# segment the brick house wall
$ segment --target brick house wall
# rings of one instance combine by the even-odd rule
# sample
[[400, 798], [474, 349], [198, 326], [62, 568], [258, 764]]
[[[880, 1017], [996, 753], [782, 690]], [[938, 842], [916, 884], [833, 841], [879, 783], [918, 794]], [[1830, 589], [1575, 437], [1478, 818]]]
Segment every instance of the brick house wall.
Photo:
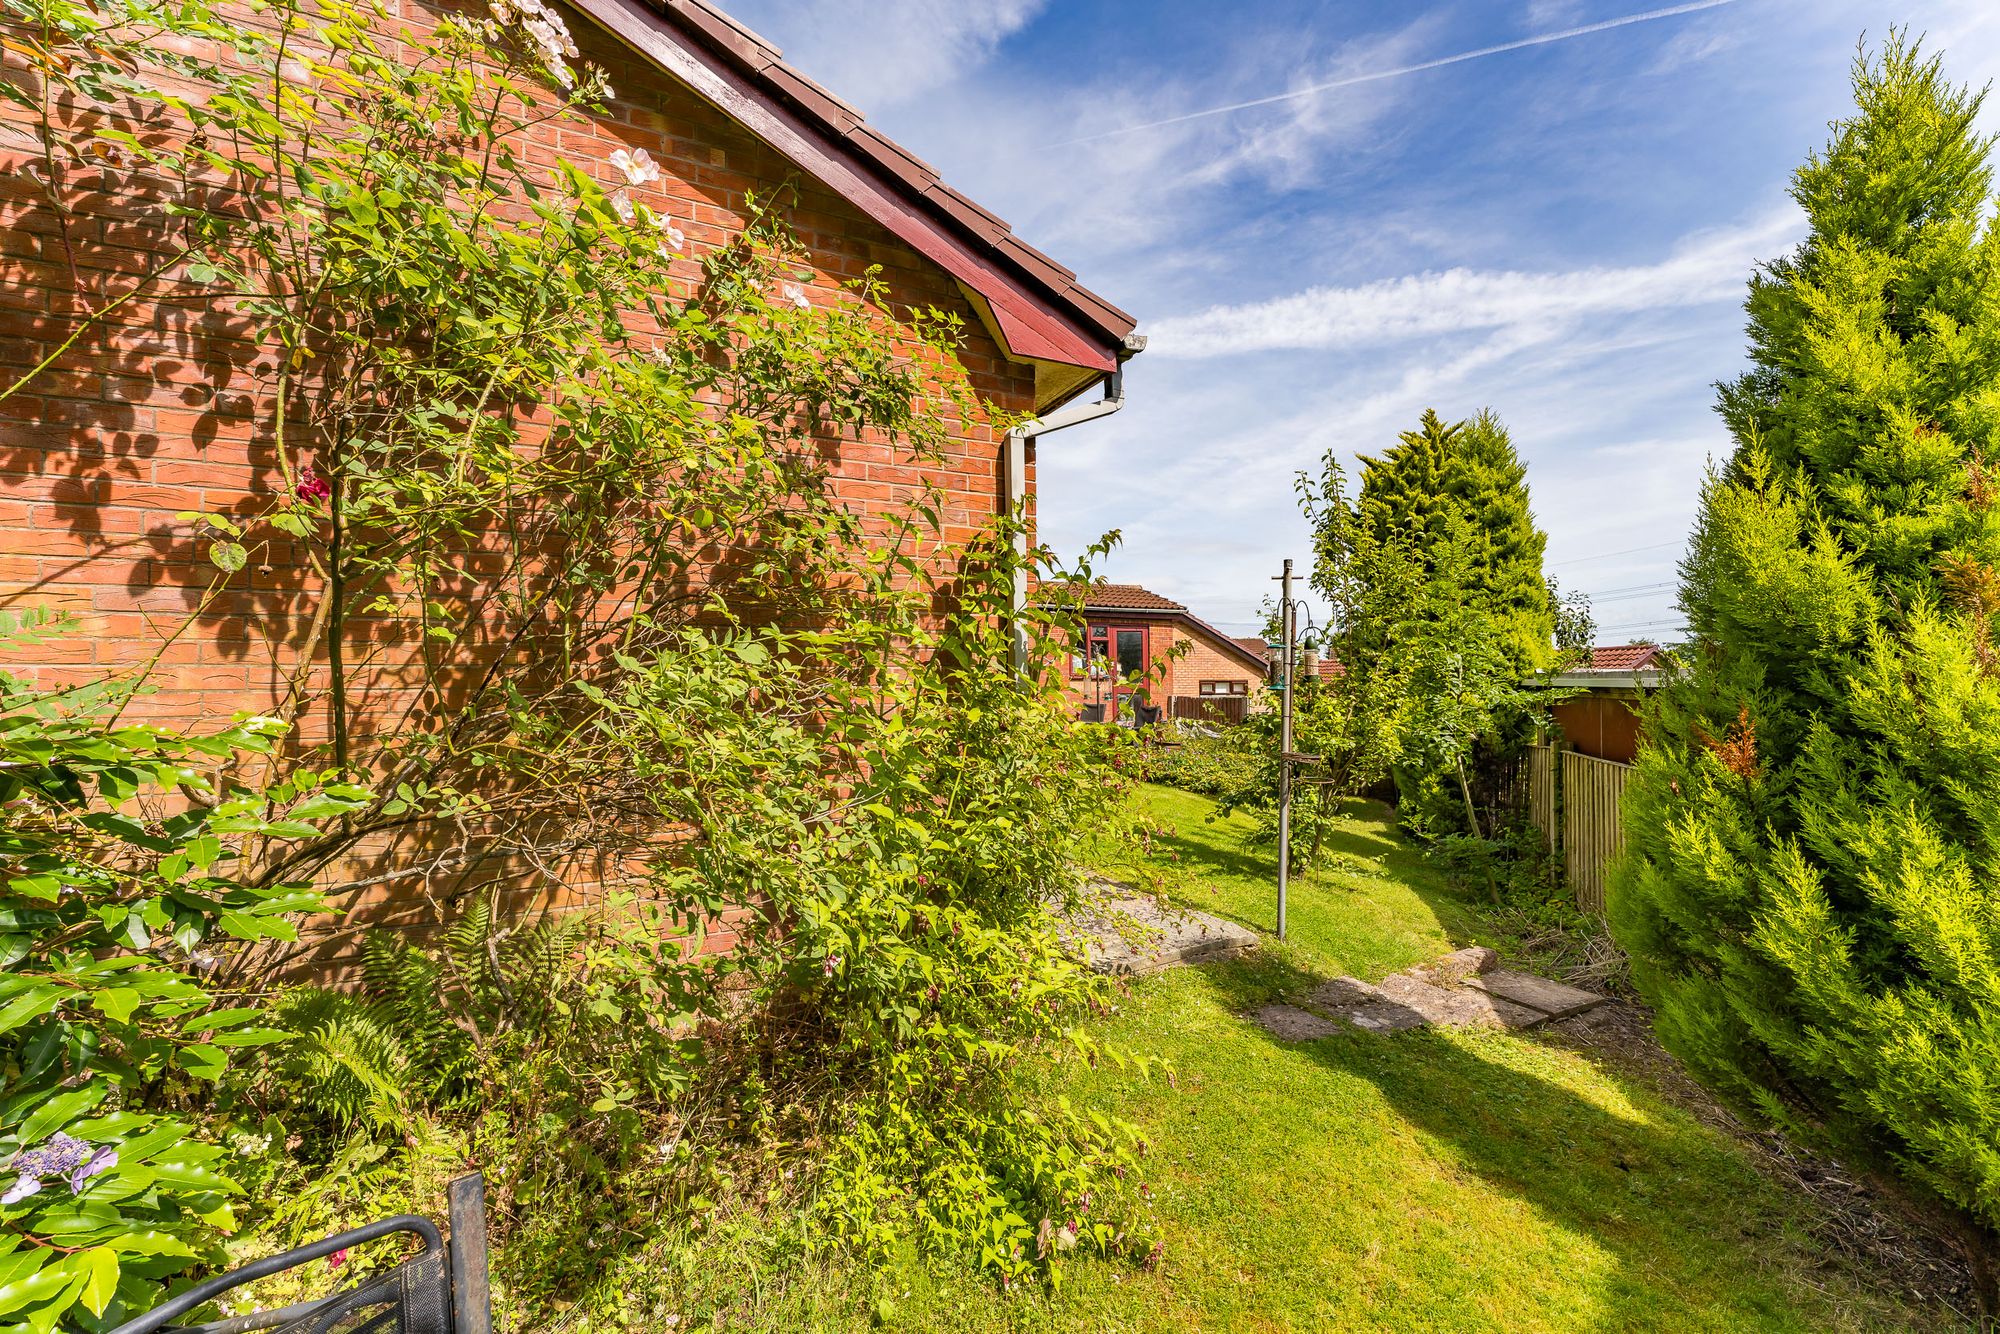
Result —
[[1177, 645], [1185, 645], [1185, 652], [1171, 664], [1170, 693], [1174, 697], [1199, 695], [1202, 681], [1241, 682], [1253, 701], [1261, 693], [1262, 680], [1239, 655], [1224, 651], [1205, 633], [1191, 630], [1184, 626], [1176, 626], [1174, 639]]
[[[281, 661], [260, 646], [267, 633], [298, 641], [306, 627], [307, 569], [298, 554], [273, 551], [266, 566], [244, 570], [200, 618], [167, 643], [167, 634], [195, 611], [210, 573], [181, 511], [250, 513], [282, 480], [273, 452], [270, 353], [238, 337], [223, 312], [141, 298], [76, 343], [27, 388], [0, 402], [0, 605], [61, 607], [79, 619], [81, 631], [11, 655], [5, 667], [49, 687], [84, 682], [155, 659], [151, 691], [127, 716], [188, 723], [274, 708], [286, 688]], [[623, 181], [608, 159], [616, 149], [645, 150], [660, 164], [662, 179], [631, 191], [686, 232], [690, 280], [706, 250], [725, 244], [745, 226], [747, 194], [774, 201], [788, 185], [798, 193], [781, 211], [805, 248], [814, 303], [853, 300], [840, 286], [876, 266], [894, 308], [933, 307], [960, 315], [967, 335], [958, 357], [976, 391], [1002, 413], [1023, 414], [1037, 407], [1036, 367], [1009, 358], [953, 276], [682, 84], [581, 16], [565, 14], [585, 60], [605, 67], [617, 96], [606, 115], [543, 124], [523, 152], [534, 163], [573, 162], [609, 186]], [[116, 191], [86, 197], [72, 224], [67, 250], [33, 174], [36, 152], [19, 108], [0, 101], [0, 388], [54, 351], [74, 328], [71, 262], [93, 289], [102, 275], [138, 272], [164, 250], [153, 201]], [[862, 511], [892, 510], [931, 483], [943, 489], [943, 539], [962, 543], [1002, 508], [1002, 434], [989, 424], [957, 422], [943, 462], [915, 467], [885, 444], [840, 442], [834, 466], [836, 495]], [[427, 27], [434, 11], [398, 0], [384, 29]], [[393, 715], [400, 679], [393, 659], [381, 666], [380, 717]], [[33, 73], [8, 50], [0, 75], [20, 83]], [[724, 922], [709, 943], [722, 948], [731, 938]], [[301, 719], [302, 741], [324, 725]]]
[[[1090, 628], [1103, 627], [1113, 636], [1120, 629], [1141, 629], [1145, 632], [1144, 654], [1151, 673], [1146, 690], [1154, 703], [1162, 705], [1174, 698], [1199, 696], [1201, 682], [1242, 682], [1251, 710], [1265, 705], [1264, 676], [1218, 633], [1181, 611], [1117, 610], [1087, 611], [1086, 622]], [[1067, 697], [1077, 708], [1096, 702], [1110, 691], [1080, 669], [1080, 657], [1073, 654], [1064, 676]]]

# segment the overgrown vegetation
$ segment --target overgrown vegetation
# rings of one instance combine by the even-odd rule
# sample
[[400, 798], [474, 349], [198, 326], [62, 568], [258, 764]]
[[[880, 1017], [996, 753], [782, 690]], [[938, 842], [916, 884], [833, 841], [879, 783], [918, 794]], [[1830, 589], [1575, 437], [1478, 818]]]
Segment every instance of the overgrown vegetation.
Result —
[[[120, 292], [80, 292], [76, 333], [115, 339], [118, 303], [154, 288], [242, 315], [263, 354], [274, 484], [230, 511], [179, 516], [208, 565], [198, 619], [246, 595], [283, 684], [271, 729], [296, 724], [290, 743], [260, 755], [267, 792], [345, 793], [338, 820], [244, 850], [241, 891], [304, 912], [306, 883], [343, 911], [369, 893], [433, 907], [428, 934], [366, 939], [357, 994], [286, 993], [278, 1004], [299, 1037], [211, 1097], [188, 1100], [158, 1068], [137, 1067], [135, 1090], [249, 1135], [239, 1154], [263, 1201], [242, 1254], [402, 1206], [434, 1213], [442, 1179], [472, 1163], [490, 1176], [502, 1304], [527, 1321], [587, 1293], [595, 1318], [625, 1320], [609, 1263], [725, 1198], [784, 1198], [810, 1208], [818, 1234], [876, 1254], [899, 1242], [962, 1257], [1005, 1283], [1058, 1276], [1072, 1252], [1146, 1256], [1134, 1138], [1117, 1123], [1023, 1097], [1006, 1072], [1035, 1049], [1124, 1062], [1078, 1025], [1111, 1003], [1054, 929], [1077, 884], [1073, 839], [1116, 821], [1115, 730], [1070, 727], [1058, 697], [1006, 669], [1015, 629], [1041, 654], [1075, 634], [1065, 609], [1014, 613], [1016, 516], [952, 548], [935, 486], [860, 514], [830, 484], [843, 447], [862, 439], [914, 466], [937, 461], [953, 432], [1009, 422], [973, 394], [954, 360], [961, 329], [941, 311], [900, 307], [873, 273], [834, 296], [816, 295], [774, 199], [730, 245], [693, 256], [644, 153], [619, 155], [620, 186], [530, 162], [525, 136], [609, 97], [550, 9], [508, 4], [387, 46], [385, 11], [333, 1], [269, 9], [255, 28], [201, 2], [165, 9], [4, 0], [48, 84], [27, 101], [44, 134], [46, 207], [68, 223], [83, 165], [113, 178], [157, 228], [164, 262]], [[229, 900], [215, 921], [261, 948], [220, 952], [215, 979], [239, 996], [268, 993], [304, 955]], [[79, 793], [79, 820], [114, 820], [129, 791]], [[79, 1048], [60, 1079], [94, 1079], [116, 1052]], [[529, 906], [570, 894], [577, 915], [536, 923]], [[1088, 581], [1032, 552], [1045, 588]], [[88, 1327], [35, 1295], [34, 1320]], [[718, 960], [701, 938], [726, 929], [735, 949]]]
[[[1327, 454], [1320, 477], [1299, 476], [1299, 497], [1316, 536], [1312, 586], [1333, 612], [1322, 643], [1341, 671], [1301, 676], [1293, 687], [1294, 753], [1317, 757], [1300, 769], [1292, 815], [1293, 870], [1319, 859], [1343, 802], [1393, 777], [1399, 820], [1458, 873], [1471, 872], [1498, 897], [1502, 882], [1518, 883], [1528, 899], [1543, 898], [1547, 877], [1516, 830], [1514, 765], [1555, 696], [1543, 675], [1588, 651], [1589, 612], [1541, 576], [1542, 535], [1532, 522], [1523, 466], [1492, 413], [1449, 426], [1430, 413], [1381, 459], [1366, 459], [1359, 497], [1352, 497], [1336, 454]], [[1274, 709], [1251, 717], [1216, 746], [1231, 758], [1168, 762], [1155, 770], [1158, 780], [1219, 797], [1223, 813], [1249, 812], [1259, 843], [1275, 843], [1281, 766], [1279, 713]]]
[[[321, 823], [365, 805], [369, 793], [304, 766], [268, 789], [245, 784], [238, 769], [272, 753], [284, 727], [271, 718], [248, 716], [199, 735], [122, 722], [129, 684], [47, 690], [0, 671], [0, 852], [7, 864], [0, 914], [0, 1162], [12, 1179], [0, 1196], [0, 1319], [22, 1331], [105, 1330], [157, 1305], [170, 1278], [220, 1258], [222, 1238], [235, 1229], [242, 1190], [218, 1140], [227, 1120], [203, 1134], [196, 1124], [214, 1086], [227, 1081], [237, 1058], [285, 1038], [258, 1004], [220, 1002], [207, 978], [231, 946], [296, 938], [295, 918], [322, 903], [311, 884], [262, 880], [249, 873], [269, 852], [318, 835]], [[0, 650], [75, 629], [56, 617], [34, 615], [0, 621]]]
[[1974, 131], [1982, 95], [1959, 88], [1907, 36], [1897, 35], [1854, 66], [1855, 109], [1793, 179], [1812, 231], [1795, 252], [1764, 267], [1750, 282], [1751, 370], [1722, 388], [1718, 404], [1738, 449], [1708, 483], [1680, 595], [1695, 640], [1684, 673], [1662, 692], [1624, 809], [1629, 855], [1612, 878], [1612, 921], [1667, 1043], [1704, 1080], [1755, 1113], [1899, 1173], [1955, 1210], [1994, 1312], [1993, 1233], [2000, 1224], [2000, 1106], [1990, 1086], [2000, 1035], [1993, 999], [2000, 973], [1992, 884], [2000, 859], [2000, 689], [1991, 642], [2000, 602], [2000, 527], [1990, 474], [2000, 376], [2000, 234], [1992, 226], [1991, 140]]

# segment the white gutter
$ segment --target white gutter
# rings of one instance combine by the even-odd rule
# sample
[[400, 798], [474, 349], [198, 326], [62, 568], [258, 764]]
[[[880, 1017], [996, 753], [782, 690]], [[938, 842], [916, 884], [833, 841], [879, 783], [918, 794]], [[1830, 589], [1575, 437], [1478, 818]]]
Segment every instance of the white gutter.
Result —
[[[1027, 533], [1025, 525], [1027, 492], [1026, 467], [1028, 443], [1044, 435], [1114, 414], [1125, 406], [1122, 366], [1105, 376], [1103, 398], [1091, 403], [1073, 401], [1045, 417], [1012, 428], [1004, 438], [1005, 503], [1009, 514], [1017, 513], [1024, 522], [1014, 539], [1017, 560], [1011, 604], [1013, 614], [1011, 663], [1017, 673], [1025, 671], [1027, 663], [1026, 631], [1020, 620], [1027, 603]], [[1128, 339], [1128, 346], [1135, 341], [1143, 348], [1143, 340]]]

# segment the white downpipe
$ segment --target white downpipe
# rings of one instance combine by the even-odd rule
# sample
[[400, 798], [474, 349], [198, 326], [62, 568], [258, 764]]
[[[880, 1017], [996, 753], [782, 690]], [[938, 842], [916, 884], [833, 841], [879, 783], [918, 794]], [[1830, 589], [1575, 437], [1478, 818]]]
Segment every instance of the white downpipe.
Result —
[[[1107, 374], [1102, 399], [1089, 403], [1074, 401], [1045, 417], [1022, 424], [1006, 433], [1003, 446], [1007, 511], [1012, 513], [1019, 511], [1025, 520], [1027, 444], [1040, 436], [1117, 413], [1125, 406], [1122, 367]], [[1011, 604], [1013, 614], [1011, 657], [1017, 675], [1027, 669], [1026, 631], [1021, 619], [1027, 600], [1027, 536], [1025, 525], [1014, 537], [1017, 558]]]

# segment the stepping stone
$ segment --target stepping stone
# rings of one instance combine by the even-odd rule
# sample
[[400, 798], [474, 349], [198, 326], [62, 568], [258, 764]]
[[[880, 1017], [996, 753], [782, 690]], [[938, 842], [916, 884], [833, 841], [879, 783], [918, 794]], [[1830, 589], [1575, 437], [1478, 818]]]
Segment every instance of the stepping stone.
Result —
[[1424, 1016], [1388, 996], [1379, 988], [1350, 977], [1341, 977], [1322, 984], [1306, 997], [1303, 1003], [1320, 1013], [1368, 1031], [1379, 1032], [1403, 1031], [1423, 1026], [1427, 1021]]
[[1175, 907], [1163, 907], [1158, 900], [1111, 881], [1099, 879], [1093, 887], [1097, 894], [1069, 923], [1070, 933], [1085, 942], [1092, 971], [1121, 976], [1147, 976], [1174, 966], [1234, 957], [1257, 944], [1255, 931], [1208, 913]]
[[1331, 1036], [1343, 1031], [1342, 1026], [1309, 1011], [1286, 1004], [1270, 1004], [1262, 1007], [1254, 1013], [1254, 1019], [1262, 1027], [1283, 1041], [1302, 1042]]
[[1411, 975], [1440, 987], [1450, 988], [1464, 985], [1471, 979], [1493, 970], [1498, 964], [1498, 954], [1489, 947], [1470, 947], [1450, 953], [1428, 963], [1405, 970]]
[[1445, 989], [1406, 974], [1397, 974], [1384, 979], [1380, 989], [1389, 999], [1414, 1012], [1432, 1024], [1451, 1027], [1494, 1026], [1525, 1028], [1543, 1021], [1547, 1016], [1542, 1012], [1476, 988]]
[[1580, 1013], [1605, 1002], [1603, 996], [1534, 975], [1510, 970], [1496, 970], [1466, 979], [1466, 985], [1516, 1005], [1530, 1008], [1550, 1018], [1561, 1018]]

